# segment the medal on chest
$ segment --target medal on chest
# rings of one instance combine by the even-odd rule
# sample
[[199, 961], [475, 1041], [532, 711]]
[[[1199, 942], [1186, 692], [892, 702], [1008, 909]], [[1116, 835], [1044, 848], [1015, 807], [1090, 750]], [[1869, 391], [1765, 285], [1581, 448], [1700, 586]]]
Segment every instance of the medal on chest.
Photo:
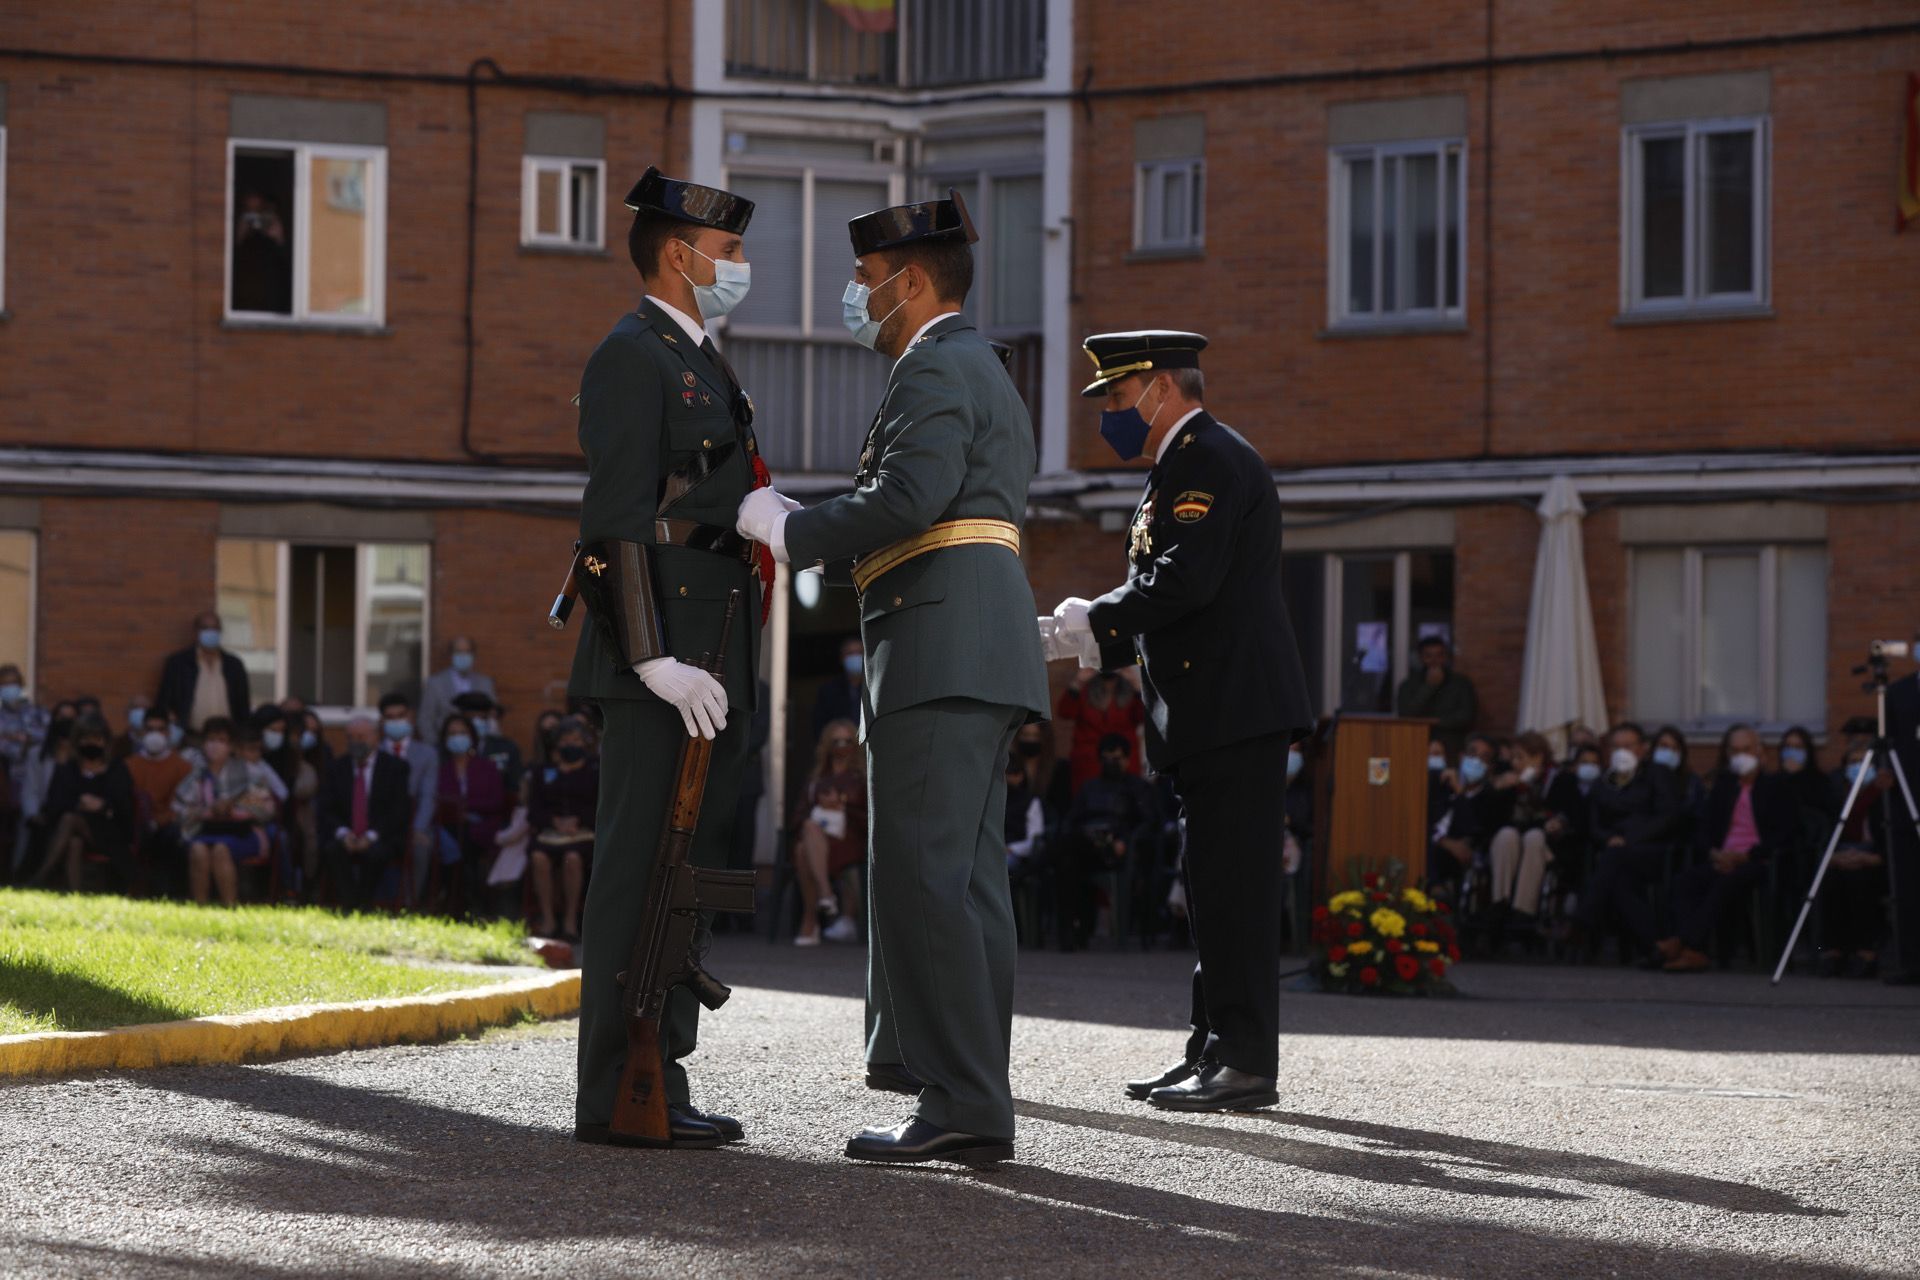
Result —
[[1154, 512], [1155, 495], [1150, 492], [1137, 512], [1131, 528], [1130, 557], [1137, 560], [1152, 556], [1152, 524]]

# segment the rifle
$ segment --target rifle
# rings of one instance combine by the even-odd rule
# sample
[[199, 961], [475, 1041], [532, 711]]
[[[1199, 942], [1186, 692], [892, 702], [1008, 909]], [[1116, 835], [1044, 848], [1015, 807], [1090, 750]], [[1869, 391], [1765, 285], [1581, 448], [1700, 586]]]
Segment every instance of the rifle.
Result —
[[547, 619], [551, 628], [565, 629], [578, 594], [578, 582], [577, 577], [581, 542], [577, 539], [573, 545], [573, 553], [567, 574], [560, 593], [555, 598]]
[[[664, 1051], [661, 1022], [669, 991], [685, 985], [708, 1010], [718, 1010], [730, 996], [730, 989], [703, 969], [697, 947], [701, 911], [753, 912], [755, 873], [706, 870], [688, 863], [706, 787], [713, 743], [695, 733], [681, 745], [674, 788], [629, 966], [618, 977], [628, 1035], [628, 1054], [616, 1096], [609, 1130], [648, 1145], [671, 1146], [664, 1082]], [[723, 676], [725, 655], [742, 592], [730, 592], [717, 655], [708, 655], [698, 664], [719, 680]]]

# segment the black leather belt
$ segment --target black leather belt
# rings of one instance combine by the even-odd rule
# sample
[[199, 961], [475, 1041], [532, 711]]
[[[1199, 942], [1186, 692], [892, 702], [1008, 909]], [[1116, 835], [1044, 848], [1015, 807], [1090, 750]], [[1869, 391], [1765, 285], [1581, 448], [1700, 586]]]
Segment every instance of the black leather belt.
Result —
[[719, 555], [751, 564], [754, 559], [751, 542], [735, 530], [681, 519], [659, 518], [655, 520], [656, 545], [679, 546]]

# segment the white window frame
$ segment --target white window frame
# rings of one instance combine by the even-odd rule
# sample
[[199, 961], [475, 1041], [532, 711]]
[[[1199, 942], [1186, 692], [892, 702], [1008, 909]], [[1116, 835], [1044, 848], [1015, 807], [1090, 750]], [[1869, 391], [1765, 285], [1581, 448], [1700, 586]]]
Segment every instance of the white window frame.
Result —
[[[601, 251], [605, 245], [606, 208], [606, 162], [601, 158], [527, 154], [523, 158], [521, 243], [525, 246]], [[589, 168], [594, 171], [597, 194], [601, 208], [594, 222], [595, 234], [590, 240], [574, 239], [570, 232], [574, 212], [573, 171], [577, 168]], [[538, 179], [543, 172], [556, 172], [561, 176], [559, 218], [563, 230], [559, 235], [541, 233], [538, 229]]]
[[1320, 705], [1329, 715], [1340, 707], [1346, 638], [1343, 634], [1344, 596], [1344, 567], [1346, 560], [1392, 560], [1394, 573], [1393, 604], [1390, 637], [1390, 691], [1396, 692], [1412, 668], [1411, 567], [1413, 555], [1454, 555], [1457, 591], [1458, 554], [1454, 546], [1415, 546], [1396, 549], [1355, 549], [1344, 551], [1309, 551], [1298, 553], [1322, 558], [1322, 669], [1319, 676], [1321, 695]]
[[[1680, 314], [1761, 308], [1770, 306], [1771, 148], [1770, 116], [1756, 115], [1632, 125], [1622, 129], [1622, 169], [1621, 306], [1624, 313], [1634, 315]], [[1700, 197], [1703, 155], [1701, 139], [1715, 134], [1753, 132], [1755, 191], [1753, 206], [1753, 290], [1709, 295], [1704, 280], [1706, 256], [1702, 251], [1705, 203]], [[1644, 174], [1642, 141], [1683, 137], [1683, 276], [1686, 291], [1679, 297], [1644, 297]]]
[[[999, 181], [1029, 178], [1044, 178], [1044, 166], [1038, 158], [1022, 158], [1000, 163], [989, 163], [967, 167], [957, 166], [933, 168], [920, 175], [917, 185], [921, 193], [913, 198], [924, 200], [944, 197], [948, 189], [970, 182], [976, 184], [978, 210], [975, 221], [991, 224], [995, 207], [994, 185]], [[969, 315], [982, 317], [981, 332], [988, 337], [1024, 338], [1042, 332], [1045, 319], [1026, 326], [1003, 324], [997, 316], [998, 303], [991, 265], [983, 255], [977, 255], [974, 283], [965, 308]], [[1041, 232], [1043, 251], [1045, 234], [1044, 226]], [[1044, 313], [1045, 299], [1043, 291], [1042, 308]]]
[[[1329, 327], [1348, 329], [1420, 326], [1453, 327], [1466, 323], [1469, 269], [1467, 225], [1470, 153], [1466, 137], [1456, 136], [1329, 148], [1329, 218], [1328, 231]], [[1385, 161], [1428, 154], [1435, 157], [1442, 199], [1446, 193], [1445, 168], [1449, 152], [1458, 152], [1459, 177], [1445, 231], [1453, 237], [1457, 271], [1457, 300], [1450, 306], [1446, 304], [1446, 252], [1436, 252], [1435, 307], [1384, 310], [1381, 229], [1384, 219], [1382, 169]], [[1372, 312], [1349, 311], [1351, 271], [1349, 234], [1351, 205], [1347, 168], [1352, 161], [1370, 159], [1373, 163], [1373, 289], [1376, 306]], [[1404, 183], [1399, 187], [1400, 205], [1394, 212], [1396, 252], [1411, 260], [1412, 243], [1407, 224]], [[1407, 280], [1409, 272], [1396, 269], [1396, 280]]]
[[[1135, 164], [1133, 242], [1135, 252], [1150, 254], [1200, 253], [1205, 249], [1205, 162], [1203, 156], [1141, 162]], [[1157, 231], [1163, 222], [1164, 205], [1161, 179], [1171, 171], [1184, 177], [1191, 210], [1189, 233], [1185, 239], [1160, 239]]]
[[[274, 139], [229, 137], [227, 149], [222, 303], [224, 319], [252, 324], [375, 330], [385, 325], [386, 193], [387, 147], [309, 143]], [[233, 237], [236, 218], [234, 183], [235, 163], [239, 149], [268, 149], [294, 153], [293, 230], [293, 306], [291, 314], [233, 310], [231, 288]], [[366, 198], [368, 218], [366, 261], [369, 309], [363, 317], [308, 313], [309, 265], [307, 247], [311, 160], [317, 157], [370, 161]]]
[[[1826, 549], [1826, 543], [1761, 543], [1658, 545], [1630, 548], [1626, 597], [1629, 664], [1639, 662], [1642, 656], [1630, 650], [1634, 624], [1631, 615], [1637, 582], [1637, 557], [1645, 552], [1682, 553], [1683, 641], [1673, 658], [1680, 665], [1683, 706], [1669, 709], [1632, 707], [1633, 715], [1651, 721], [1669, 721], [1687, 733], [1721, 733], [1735, 724], [1749, 724], [1762, 734], [1775, 735], [1791, 726], [1778, 712], [1779, 579], [1779, 551], [1788, 547]], [[1701, 712], [1702, 655], [1703, 561], [1712, 556], [1745, 556], [1758, 554], [1758, 677], [1763, 705], [1748, 714], [1709, 716]], [[1818, 673], [1824, 689], [1827, 672]]]

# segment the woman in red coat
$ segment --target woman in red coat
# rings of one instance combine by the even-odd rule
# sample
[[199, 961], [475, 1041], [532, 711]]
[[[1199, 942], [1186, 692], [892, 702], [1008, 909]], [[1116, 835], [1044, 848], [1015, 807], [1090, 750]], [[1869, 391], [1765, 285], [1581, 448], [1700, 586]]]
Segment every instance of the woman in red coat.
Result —
[[1136, 668], [1128, 668], [1121, 674], [1097, 672], [1087, 667], [1077, 671], [1074, 684], [1062, 693], [1056, 704], [1056, 718], [1074, 725], [1070, 757], [1073, 794], [1077, 794], [1083, 785], [1101, 772], [1099, 744], [1110, 733], [1126, 738], [1130, 745], [1126, 771], [1137, 776], [1141, 771], [1139, 734], [1145, 721], [1145, 706], [1138, 692]]

